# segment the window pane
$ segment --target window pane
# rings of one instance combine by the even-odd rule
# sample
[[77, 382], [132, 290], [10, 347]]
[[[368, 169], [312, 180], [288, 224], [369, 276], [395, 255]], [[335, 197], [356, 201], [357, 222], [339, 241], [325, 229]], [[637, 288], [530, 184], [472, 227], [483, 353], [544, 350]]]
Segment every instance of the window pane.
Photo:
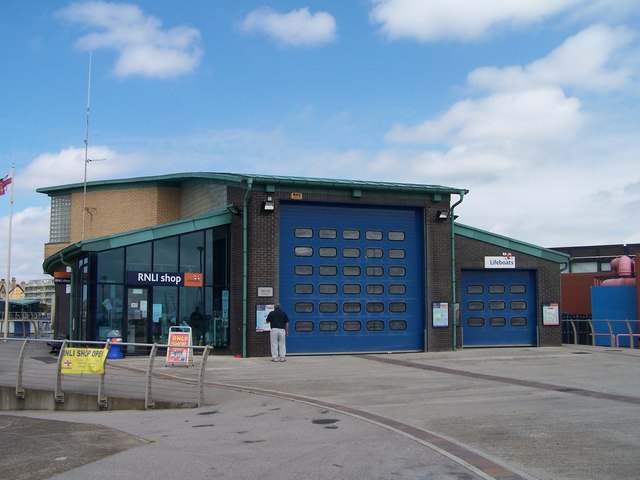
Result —
[[505, 286], [503, 285], [490, 285], [489, 288], [489, 293], [494, 294], [504, 294], [505, 292]]
[[296, 313], [312, 313], [314, 310], [314, 306], [312, 302], [297, 302], [294, 307]]
[[404, 302], [391, 302], [389, 305], [389, 311], [392, 312], [405, 312], [406, 310], [406, 303]]
[[506, 307], [506, 302], [502, 301], [493, 301], [489, 302], [489, 309], [492, 310], [504, 310]]
[[406, 271], [405, 267], [397, 266], [391, 266], [393, 267], [389, 267], [388, 272], [389, 272], [389, 276], [398, 277], [403, 277], [406, 275]]
[[179, 287], [155, 286], [153, 288], [154, 309], [160, 314], [159, 322], [161, 326], [161, 332], [160, 339], [164, 341], [168, 340], [168, 335], [169, 327], [178, 325], [178, 310], [177, 312], [178, 303]]
[[342, 252], [342, 256], [345, 258], [359, 258], [360, 256], [360, 249], [358, 248], [343, 248]]
[[320, 331], [329, 332], [334, 332], [338, 330], [338, 322], [336, 321], [320, 321], [319, 324], [319, 329]]
[[321, 247], [318, 249], [318, 253], [320, 257], [336, 257], [337, 255], [337, 248], [333, 247]]
[[151, 241], [139, 244], [130, 246], [126, 248], [126, 271], [148, 272], [152, 270], [151, 259], [152, 261], [152, 254]]
[[320, 229], [318, 234], [319, 238], [326, 239], [336, 239], [337, 237], [337, 231], [334, 229]]
[[346, 294], [360, 294], [361, 292], [361, 286], [358, 284], [343, 284], [343, 293]]
[[478, 317], [472, 317], [468, 319], [468, 326], [471, 327], [484, 327], [485, 323], [484, 318]]
[[366, 286], [366, 290], [367, 294], [374, 295], [380, 295], [384, 293], [384, 286], [380, 284], [367, 284]]
[[379, 266], [370, 266], [366, 267], [366, 275], [369, 276], [382, 276], [384, 273], [383, 267]]
[[365, 252], [365, 254], [366, 258], [383, 258], [383, 249], [381, 248], [367, 248]]
[[346, 313], [359, 313], [361, 310], [361, 304], [358, 302], [347, 302], [343, 303], [343, 312]]
[[346, 331], [360, 331], [361, 329], [361, 322], [359, 321], [344, 321], [343, 324], [343, 330]]
[[526, 293], [526, 286], [524, 285], [511, 285], [510, 288], [510, 293], [515, 294], [522, 294]]
[[204, 267], [204, 255], [205, 251], [204, 244], [204, 232], [201, 231], [191, 233], [182, 235], [179, 237], [180, 249], [180, 261], [179, 272], [194, 272], [203, 273]]
[[337, 303], [333, 302], [321, 302], [319, 305], [319, 312], [324, 313], [335, 313], [338, 311], [338, 307]]
[[123, 267], [124, 259], [124, 248], [115, 249], [104, 251], [97, 254], [97, 278], [99, 282], [106, 283], [124, 283], [124, 271]]
[[407, 328], [407, 322], [404, 320], [391, 320], [389, 323], [389, 329], [392, 330], [406, 330]]
[[470, 310], [483, 310], [484, 308], [484, 302], [480, 301], [471, 301], [467, 303], [467, 308]]
[[344, 266], [343, 269], [343, 275], [346, 276], [357, 276], [361, 274], [361, 270], [359, 266]]
[[384, 303], [382, 302], [368, 302], [366, 305], [366, 311], [369, 313], [379, 313], [384, 312]]
[[491, 317], [489, 320], [489, 325], [492, 327], [502, 327], [506, 326], [506, 319], [503, 317]]
[[172, 237], [154, 241], [153, 250], [153, 264], [154, 262], [153, 271], [156, 272], [178, 272], [178, 237]]
[[295, 324], [295, 331], [298, 332], [311, 332], [314, 330], [314, 326], [313, 322], [309, 321], [296, 321]]
[[527, 324], [527, 318], [525, 317], [511, 317], [510, 322], [512, 326], [520, 327], [521, 326], [526, 326]]
[[319, 267], [319, 274], [323, 276], [333, 276], [337, 275], [337, 267], [332, 265], [325, 265]]
[[319, 287], [319, 293], [322, 294], [336, 294], [337, 292], [337, 288], [338, 288], [336, 284], [320, 284]]
[[295, 285], [295, 293], [298, 294], [312, 294], [314, 290], [314, 288], [312, 284], [303, 283], [299, 283]]
[[312, 238], [313, 236], [313, 230], [310, 228], [296, 228], [294, 233], [296, 238]]
[[382, 240], [383, 238], [383, 232], [381, 231], [367, 231], [364, 237], [368, 240]]
[[483, 285], [471, 285], [467, 286], [467, 293], [472, 294], [481, 294], [484, 292], [484, 288]]
[[514, 310], [526, 310], [527, 306], [527, 302], [525, 301], [512, 301], [510, 304], [511, 309]]
[[302, 257], [309, 257], [313, 256], [313, 249], [312, 247], [304, 246], [299, 246], [294, 248], [294, 252], [295, 256]]
[[388, 288], [390, 294], [397, 295], [404, 295], [406, 292], [406, 285], [402, 284], [390, 284]]
[[360, 237], [360, 232], [357, 230], [344, 230], [343, 233], [343, 239], [352, 240], [358, 240]]
[[406, 253], [404, 249], [389, 249], [388, 256], [392, 259], [404, 259], [406, 255]]
[[[106, 340], [107, 334], [110, 330], [122, 328], [123, 320], [123, 300], [124, 296], [122, 284], [102, 284], [98, 283], [96, 291], [97, 299], [95, 309], [96, 326], [98, 334], [97, 340]], [[171, 323], [171, 317], [167, 316], [162, 316], [160, 320], [162, 325], [167, 331]], [[175, 321], [175, 314], [173, 318]]]
[[375, 321], [367, 321], [367, 331], [383, 331], [384, 329], [384, 322], [382, 321], [377, 320]]
[[392, 241], [404, 241], [405, 239], [405, 233], [400, 231], [390, 231], [388, 234], [388, 239]]
[[307, 276], [313, 274], [313, 266], [309, 265], [296, 265], [294, 268], [296, 276], [297, 275], [303, 275]]
[[50, 243], [62, 243], [70, 241], [71, 195], [61, 195], [52, 197], [51, 198], [50, 231]]

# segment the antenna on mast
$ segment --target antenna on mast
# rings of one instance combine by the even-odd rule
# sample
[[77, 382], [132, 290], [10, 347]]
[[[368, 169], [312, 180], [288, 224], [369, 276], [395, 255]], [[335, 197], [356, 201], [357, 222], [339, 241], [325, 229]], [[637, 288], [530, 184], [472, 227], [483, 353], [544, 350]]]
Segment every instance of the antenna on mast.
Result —
[[82, 232], [81, 241], [83, 241], [85, 237], [85, 219], [87, 208], [86, 202], [87, 188], [87, 166], [89, 161], [88, 156], [88, 143], [89, 135], [90, 113], [91, 76], [92, 60], [92, 53], [90, 50], [89, 61], [88, 83], [87, 94], [86, 121], [85, 139], [84, 141], [85, 145], [84, 168], [83, 197], [82, 224]]

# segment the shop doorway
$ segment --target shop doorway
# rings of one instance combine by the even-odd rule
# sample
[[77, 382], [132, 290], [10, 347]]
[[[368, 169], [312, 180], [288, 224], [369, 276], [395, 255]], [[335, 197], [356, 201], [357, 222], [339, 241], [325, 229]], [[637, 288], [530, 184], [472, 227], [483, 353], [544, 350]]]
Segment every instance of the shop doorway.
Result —
[[[149, 289], [145, 287], [127, 288], [127, 331], [125, 341], [128, 343], [148, 343], [150, 334], [149, 330], [150, 326], [149, 317]], [[141, 353], [146, 352], [149, 348], [129, 345], [127, 347], [127, 353]]]

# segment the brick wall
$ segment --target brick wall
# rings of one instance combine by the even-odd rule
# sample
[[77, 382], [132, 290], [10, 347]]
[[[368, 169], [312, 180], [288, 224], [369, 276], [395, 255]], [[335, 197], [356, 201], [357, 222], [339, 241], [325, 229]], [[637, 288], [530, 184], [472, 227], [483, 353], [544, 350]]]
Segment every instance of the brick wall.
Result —
[[[425, 221], [425, 258], [427, 263], [426, 274], [426, 282], [427, 294], [425, 298], [425, 306], [427, 318], [427, 328], [426, 351], [448, 351], [453, 349], [452, 290], [451, 240], [451, 220], [441, 221], [434, 221], [438, 210], [446, 209], [448, 205], [436, 205], [428, 207], [425, 214], [429, 221]], [[447, 302], [449, 306], [449, 327], [433, 327], [432, 308], [433, 302]]]
[[[541, 307], [543, 303], [561, 303], [560, 267], [557, 263], [537, 257], [518, 252], [514, 252], [517, 258], [517, 269], [523, 269], [534, 270], [536, 274], [537, 302], [537, 309], [538, 313], [537, 320], [540, 346], [561, 346], [561, 326], [542, 326], [542, 311]], [[484, 269], [484, 256], [501, 256], [505, 248], [458, 235], [455, 239], [456, 271], [457, 279], [461, 278], [461, 269]], [[456, 295], [459, 302], [461, 298], [460, 283], [458, 280]]]
[[[172, 187], [153, 187], [143, 188], [131, 188], [96, 190], [87, 192], [86, 203], [87, 208], [84, 218], [84, 236], [85, 240], [139, 229], [179, 220], [181, 205], [180, 189]], [[82, 191], [72, 194], [70, 243], [61, 243], [45, 244], [45, 258], [82, 239], [82, 231], [84, 195]]]
[[[265, 332], [256, 332], [256, 308], [258, 304], [272, 304], [278, 301], [279, 271], [279, 200], [289, 199], [289, 192], [266, 193], [261, 189], [254, 189], [251, 194], [248, 210], [249, 215], [248, 236], [247, 309], [247, 356], [269, 356], [269, 335]], [[445, 196], [441, 202], [419, 201], [412, 199], [373, 197], [354, 198], [348, 195], [337, 195], [304, 193], [304, 200], [308, 202], [330, 202], [348, 204], [375, 205], [407, 205], [425, 208], [425, 248], [424, 257], [428, 267], [425, 282], [425, 323], [428, 327], [426, 349], [431, 350], [451, 350], [451, 329], [431, 329], [431, 303], [435, 301], [442, 302], [451, 302], [451, 267], [450, 222], [435, 222], [436, 210], [448, 209], [450, 199]], [[231, 261], [232, 307], [231, 348], [234, 353], [242, 353], [243, 332], [242, 321], [242, 216], [235, 216], [232, 224], [231, 237], [232, 250]], [[229, 188], [229, 201], [242, 207], [245, 190]], [[269, 195], [277, 202], [273, 212], [262, 212], [262, 203]], [[268, 298], [257, 296], [258, 287], [274, 287], [274, 297]]]

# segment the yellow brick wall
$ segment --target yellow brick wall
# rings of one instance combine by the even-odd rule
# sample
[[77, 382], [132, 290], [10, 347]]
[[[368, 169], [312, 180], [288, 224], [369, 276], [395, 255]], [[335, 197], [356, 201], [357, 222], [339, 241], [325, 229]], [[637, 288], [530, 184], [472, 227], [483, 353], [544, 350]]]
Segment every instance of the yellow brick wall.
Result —
[[[87, 191], [84, 236], [84, 240], [116, 234], [180, 220], [181, 200], [179, 188], [158, 187], [154, 186], [143, 188], [128, 188]], [[63, 243], [45, 244], [45, 258], [74, 243], [81, 241], [82, 237], [82, 228], [83, 192], [72, 193], [71, 208], [71, 220], [70, 243]]]

